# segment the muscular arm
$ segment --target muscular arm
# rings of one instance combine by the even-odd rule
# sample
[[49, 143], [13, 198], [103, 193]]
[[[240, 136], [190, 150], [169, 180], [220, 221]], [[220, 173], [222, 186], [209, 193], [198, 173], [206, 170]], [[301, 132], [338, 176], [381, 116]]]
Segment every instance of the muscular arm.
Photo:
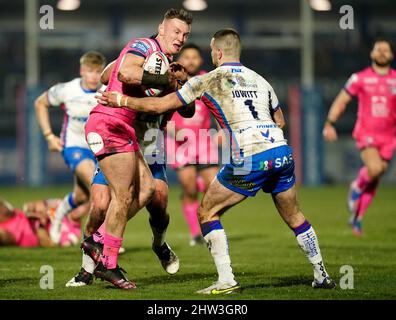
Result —
[[116, 60], [114, 60], [106, 66], [101, 75], [101, 76], [100, 80], [102, 84], [107, 85], [109, 81], [111, 73], [112, 73], [116, 62]]
[[0, 230], [0, 246], [15, 246], [16, 244], [15, 238], [14, 238], [12, 234], [5, 230]]
[[337, 133], [334, 124], [346, 109], [347, 105], [352, 99], [352, 98], [343, 88], [335, 99], [329, 111], [323, 130], [323, 136], [326, 141], [332, 142], [337, 140]]
[[127, 53], [121, 63], [120, 68], [118, 72], [118, 80], [124, 83], [132, 85], [141, 85], [143, 76], [143, 64], [145, 60], [143, 57], [131, 53]]

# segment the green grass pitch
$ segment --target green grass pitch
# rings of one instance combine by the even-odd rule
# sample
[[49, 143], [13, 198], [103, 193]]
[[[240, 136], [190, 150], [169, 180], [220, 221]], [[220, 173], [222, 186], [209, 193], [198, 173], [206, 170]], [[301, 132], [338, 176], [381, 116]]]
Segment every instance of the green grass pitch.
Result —
[[[117, 290], [105, 282], [95, 281], [92, 286], [80, 288], [66, 288], [65, 283], [80, 269], [81, 255], [78, 247], [58, 249], [44, 249], [0, 248], [0, 299], [212, 299], [396, 299], [396, 216], [396, 197], [395, 188], [391, 186], [381, 186], [377, 197], [370, 208], [363, 223], [364, 235], [359, 239], [353, 236], [347, 223], [348, 217], [345, 200], [347, 187], [300, 188], [299, 201], [304, 213], [316, 230], [327, 269], [338, 285], [337, 289], [329, 291], [313, 290], [310, 286], [312, 279], [312, 270], [305, 257], [298, 247], [293, 234], [281, 220], [274, 208], [270, 196], [262, 194], [239, 205], [225, 214], [222, 221], [229, 238], [231, 256], [236, 277], [245, 289], [241, 294], [221, 296], [202, 297], [193, 292], [209, 285], [216, 279], [215, 268], [210, 255], [206, 247], [189, 247], [188, 230], [181, 213], [180, 188], [172, 186], [170, 192], [169, 211], [172, 216], [167, 238], [180, 258], [181, 266], [179, 273], [171, 277], [163, 271], [151, 248], [151, 235], [146, 211], [141, 211], [128, 225], [123, 243], [128, 251], [120, 257], [120, 264], [128, 273], [128, 277], [137, 283], [138, 288], [133, 291]], [[65, 187], [34, 189], [0, 188], [0, 196], [19, 206], [25, 201], [49, 197], [62, 197], [69, 189]], [[43, 264], [54, 267], [54, 290], [41, 290], [39, 284], [42, 275], [39, 269]], [[340, 267], [344, 265], [352, 266], [354, 273], [354, 290], [342, 290], [339, 285], [341, 276]]]

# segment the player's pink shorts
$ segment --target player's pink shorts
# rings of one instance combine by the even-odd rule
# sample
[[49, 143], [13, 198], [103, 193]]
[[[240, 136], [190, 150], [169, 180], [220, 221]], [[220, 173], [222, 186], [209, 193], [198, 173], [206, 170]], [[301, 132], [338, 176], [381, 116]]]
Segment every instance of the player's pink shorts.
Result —
[[205, 144], [197, 140], [192, 142], [188, 141], [177, 141], [173, 138], [167, 136], [166, 140], [167, 162], [173, 169], [179, 169], [185, 166], [190, 165], [199, 165], [199, 167], [203, 168], [214, 165], [217, 165], [219, 161], [218, 156], [218, 150], [217, 145], [212, 139], [208, 139]]
[[390, 161], [392, 158], [396, 148], [396, 137], [392, 137], [373, 135], [361, 135], [355, 136], [357, 148], [361, 150], [368, 147], [373, 147], [378, 149], [381, 157], [383, 160]]
[[128, 123], [128, 119], [123, 120], [114, 116], [102, 113], [95, 112], [90, 114], [90, 115], [85, 126], [85, 131], [86, 139], [90, 148], [96, 157], [109, 154], [128, 152], [135, 152], [139, 149], [134, 128]]

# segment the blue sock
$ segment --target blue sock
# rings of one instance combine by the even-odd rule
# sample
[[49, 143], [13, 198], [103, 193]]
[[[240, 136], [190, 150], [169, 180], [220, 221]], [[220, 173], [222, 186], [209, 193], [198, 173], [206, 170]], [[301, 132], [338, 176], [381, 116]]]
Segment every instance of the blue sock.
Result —
[[73, 198], [73, 192], [70, 192], [68, 196], [68, 202], [69, 204], [72, 209], [75, 209], [77, 206]]

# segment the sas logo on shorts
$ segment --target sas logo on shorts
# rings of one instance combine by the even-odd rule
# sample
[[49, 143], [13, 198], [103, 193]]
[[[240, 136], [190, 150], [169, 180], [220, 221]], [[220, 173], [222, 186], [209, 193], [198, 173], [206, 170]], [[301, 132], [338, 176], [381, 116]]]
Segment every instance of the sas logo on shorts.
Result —
[[267, 171], [272, 169], [275, 168], [279, 168], [289, 164], [293, 162], [293, 159], [291, 153], [290, 155], [276, 158], [273, 160], [260, 161], [260, 166], [259, 170]]
[[95, 155], [97, 153], [104, 148], [104, 144], [103, 140], [101, 136], [95, 132], [89, 132], [87, 136], [87, 141], [89, 146], [91, 150]]

